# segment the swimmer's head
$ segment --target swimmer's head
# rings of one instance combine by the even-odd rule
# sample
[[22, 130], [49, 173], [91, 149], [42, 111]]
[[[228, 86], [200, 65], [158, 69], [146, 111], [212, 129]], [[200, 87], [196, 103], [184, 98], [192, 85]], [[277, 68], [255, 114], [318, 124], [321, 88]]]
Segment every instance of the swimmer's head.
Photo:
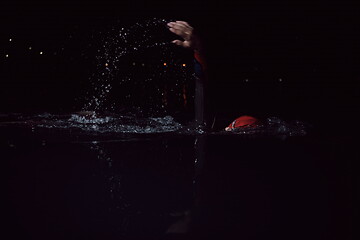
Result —
[[249, 116], [241, 116], [233, 121], [229, 126], [225, 128], [225, 131], [232, 131], [236, 129], [250, 127], [255, 127], [258, 125], [259, 121], [259, 120], [253, 117]]

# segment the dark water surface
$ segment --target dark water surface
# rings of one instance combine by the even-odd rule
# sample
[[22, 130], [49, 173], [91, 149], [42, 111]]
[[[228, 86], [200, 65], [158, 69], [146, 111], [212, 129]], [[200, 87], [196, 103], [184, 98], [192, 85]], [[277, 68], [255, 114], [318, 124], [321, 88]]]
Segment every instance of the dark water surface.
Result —
[[354, 144], [346, 138], [325, 138], [312, 134], [292, 134], [283, 126], [282, 134], [264, 134], [264, 131], [230, 133], [222, 132], [206, 132], [184, 126], [169, 116], [157, 118], [136, 119], [129, 116], [90, 117], [76, 114], [56, 115], [47, 114], [28, 116], [20, 114], [2, 114], [0, 126], [0, 145], [5, 181], [5, 230], [10, 239], [160, 239], [181, 236], [167, 233], [187, 229], [187, 233], [182, 235], [183, 239], [247, 239], [353, 239], [353, 223], [355, 186], [353, 165], [356, 158]]

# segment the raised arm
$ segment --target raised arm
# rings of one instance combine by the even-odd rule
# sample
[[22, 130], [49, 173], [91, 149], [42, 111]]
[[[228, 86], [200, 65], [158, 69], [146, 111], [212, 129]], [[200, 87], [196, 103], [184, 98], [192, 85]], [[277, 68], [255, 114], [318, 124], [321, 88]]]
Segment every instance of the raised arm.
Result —
[[206, 127], [205, 106], [205, 87], [207, 80], [206, 66], [206, 62], [204, 58], [204, 51], [202, 43], [200, 37], [196, 33], [193, 27], [186, 22], [182, 21], [175, 21], [167, 24], [170, 31], [179, 36], [184, 40], [177, 40], [171, 41], [175, 44], [181, 46], [185, 48], [189, 48], [194, 50], [195, 66], [195, 73], [196, 77], [195, 86], [195, 122], [201, 126]]

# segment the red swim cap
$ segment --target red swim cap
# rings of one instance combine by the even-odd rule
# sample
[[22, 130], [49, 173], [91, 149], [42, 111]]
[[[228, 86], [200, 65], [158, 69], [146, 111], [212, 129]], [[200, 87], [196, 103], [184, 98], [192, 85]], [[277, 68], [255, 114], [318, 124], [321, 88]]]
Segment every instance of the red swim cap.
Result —
[[241, 116], [232, 122], [229, 126], [225, 128], [226, 131], [230, 131], [235, 129], [237, 128], [252, 127], [256, 127], [259, 121], [259, 120], [253, 117], [249, 116]]

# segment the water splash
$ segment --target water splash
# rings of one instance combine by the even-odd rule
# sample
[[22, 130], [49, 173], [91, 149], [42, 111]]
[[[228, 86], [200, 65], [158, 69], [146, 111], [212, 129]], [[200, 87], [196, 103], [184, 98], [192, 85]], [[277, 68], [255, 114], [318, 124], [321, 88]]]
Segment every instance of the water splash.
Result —
[[[169, 94], [175, 95], [172, 100], [176, 102], [183, 98], [183, 90], [186, 81], [190, 81], [193, 77], [193, 69], [185, 66], [191, 66], [191, 63], [183, 65], [185, 60], [181, 56], [185, 51], [170, 43], [173, 37], [165, 25], [169, 20], [155, 18], [145, 21], [136, 23], [128, 27], [113, 27], [103, 36], [97, 49], [96, 64], [94, 71], [89, 80], [91, 87], [85, 92], [83, 111], [93, 111], [98, 112], [109, 111], [116, 112], [120, 109], [131, 106], [139, 106], [156, 114], [167, 107], [168, 99]], [[189, 57], [186, 61], [190, 61]]]
[[36, 126], [42, 128], [75, 129], [89, 133], [123, 133], [140, 134], [163, 133], [178, 131], [182, 126], [181, 124], [176, 122], [171, 116], [160, 117], [156, 118], [141, 118], [129, 115], [105, 116], [72, 114], [68, 119], [53, 117], [36, 122]]

